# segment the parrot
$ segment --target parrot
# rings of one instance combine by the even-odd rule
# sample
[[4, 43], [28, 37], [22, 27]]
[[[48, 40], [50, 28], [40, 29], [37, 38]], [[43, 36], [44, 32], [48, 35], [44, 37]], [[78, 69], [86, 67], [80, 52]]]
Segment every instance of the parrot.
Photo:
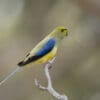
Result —
[[46, 63], [51, 60], [55, 57], [59, 48], [59, 45], [62, 40], [67, 36], [68, 36], [68, 29], [62, 26], [58, 27], [57, 27], [42, 40], [25, 56], [23, 60], [20, 61], [17, 65], [18, 65], [16, 69], [0, 82], [0, 86], [2, 84], [17, 72], [19, 71], [19, 69], [24, 67], [32, 63], [41, 64]]

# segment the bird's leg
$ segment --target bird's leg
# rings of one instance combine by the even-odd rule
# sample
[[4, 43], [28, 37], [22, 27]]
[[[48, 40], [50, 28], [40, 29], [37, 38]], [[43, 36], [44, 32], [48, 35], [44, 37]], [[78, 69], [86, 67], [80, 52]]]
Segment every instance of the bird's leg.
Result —
[[51, 69], [52, 68], [52, 64], [56, 58], [57, 57], [53, 57], [52, 59], [45, 63], [45, 67], [47, 65], [50, 67], [47, 69]]
[[54, 57], [50, 60], [49, 60], [47, 64], [49, 64], [49, 69], [53, 68], [52, 67], [52, 64], [56, 58], [57, 57]]

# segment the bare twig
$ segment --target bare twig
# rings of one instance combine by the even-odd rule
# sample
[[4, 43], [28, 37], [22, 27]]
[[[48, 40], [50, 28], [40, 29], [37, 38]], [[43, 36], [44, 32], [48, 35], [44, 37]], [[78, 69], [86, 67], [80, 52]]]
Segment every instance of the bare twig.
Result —
[[45, 74], [48, 82], [48, 86], [46, 87], [41, 85], [37, 79], [35, 79], [35, 84], [38, 88], [42, 90], [46, 90], [54, 97], [58, 100], [68, 100], [67, 96], [66, 95], [62, 95], [55, 91], [52, 85], [51, 76], [50, 78], [49, 70], [51, 67], [51, 66], [55, 59], [55, 57], [45, 65]]

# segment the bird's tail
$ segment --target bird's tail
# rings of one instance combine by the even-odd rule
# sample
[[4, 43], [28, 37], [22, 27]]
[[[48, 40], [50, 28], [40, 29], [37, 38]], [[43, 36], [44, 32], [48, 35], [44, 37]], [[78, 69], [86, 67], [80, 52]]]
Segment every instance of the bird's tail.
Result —
[[1, 85], [4, 83], [10, 78], [14, 75], [15, 75], [16, 71], [17, 73], [21, 67], [17, 67], [15, 70], [6, 77], [0, 82], [0, 86]]

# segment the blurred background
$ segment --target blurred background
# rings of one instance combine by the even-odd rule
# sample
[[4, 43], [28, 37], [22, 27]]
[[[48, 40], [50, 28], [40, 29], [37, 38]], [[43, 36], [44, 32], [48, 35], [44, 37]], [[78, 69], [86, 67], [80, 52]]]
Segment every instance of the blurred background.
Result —
[[[0, 0], [0, 81], [16, 68], [17, 63], [22, 59], [23, 59], [28, 52], [42, 39], [57, 26], [65, 26], [69, 31], [69, 37], [65, 39], [59, 49], [55, 63], [54, 62], [53, 67], [50, 71], [54, 88], [59, 92], [63, 94], [63, 93], [67, 95], [69, 99], [67, 100], [100, 100], [100, 1], [98, 0]], [[0, 87], [0, 100], [55, 100], [48, 92], [39, 90], [34, 83], [34, 78], [38, 78], [42, 84], [46, 86], [47, 82], [44, 73], [44, 65], [32, 65], [21, 70], [13, 77]]]

